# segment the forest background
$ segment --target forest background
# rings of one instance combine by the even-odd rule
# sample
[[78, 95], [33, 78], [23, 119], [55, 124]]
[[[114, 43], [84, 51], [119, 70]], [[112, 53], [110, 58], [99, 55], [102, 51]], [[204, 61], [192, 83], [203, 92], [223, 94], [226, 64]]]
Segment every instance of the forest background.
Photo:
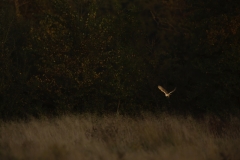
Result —
[[[172, 114], [191, 115], [198, 117], [208, 114], [213, 114], [225, 118], [232, 114], [239, 115], [240, 99], [240, 2], [232, 0], [136, 0], [1, 0], [0, 5], [0, 119], [26, 118], [30, 116], [37, 117], [43, 115], [51, 116], [66, 113], [84, 113], [88, 112], [100, 114], [111, 113], [117, 113], [125, 115], [137, 115], [144, 111], [155, 113], [167, 112]], [[157, 85], [161, 85], [168, 90], [177, 89], [169, 100], [158, 90]]]

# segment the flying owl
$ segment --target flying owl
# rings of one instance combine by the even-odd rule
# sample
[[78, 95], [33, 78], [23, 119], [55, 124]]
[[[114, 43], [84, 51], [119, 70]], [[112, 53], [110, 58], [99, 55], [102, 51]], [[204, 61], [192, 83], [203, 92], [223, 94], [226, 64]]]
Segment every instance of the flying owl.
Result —
[[159, 90], [163, 92], [165, 95], [165, 96], [169, 98], [169, 97], [176, 89], [176, 88], [170, 92], [167, 92], [162, 86], [158, 86]]

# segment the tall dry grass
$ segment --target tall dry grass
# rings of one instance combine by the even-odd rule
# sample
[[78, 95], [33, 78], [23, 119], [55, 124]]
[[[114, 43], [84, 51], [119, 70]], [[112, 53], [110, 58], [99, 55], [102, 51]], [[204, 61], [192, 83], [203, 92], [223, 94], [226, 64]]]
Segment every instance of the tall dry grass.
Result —
[[217, 119], [207, 118], [201, 121], [197, 121], [191, 118], [185, 118], [163, 115], [156, 117], [150, 115], [146, 115], [141, 118], [135, 119], [119, 116], [113, 116], [99, 117], [91, 115], [73, 116], [70, 115], [52, 119], [44, 118], [40, 120], [33, 119], [28, 122], [0, 122], [0, 160], [8, 159], [19, 160], [23, 160], [27, 159], [32, 160], [38, 159], [39, 160], [66, 160], [87, 160], [94, 159], [113, 160], [120, 159], [139, 160], [146, 159], [157, 160], [161, 159], [180, 160], [192, 159], [197, 160], [210, 160], [219, 159], [240, 160], [240, 120], [236, 118], [225, 124], [220, 123]]

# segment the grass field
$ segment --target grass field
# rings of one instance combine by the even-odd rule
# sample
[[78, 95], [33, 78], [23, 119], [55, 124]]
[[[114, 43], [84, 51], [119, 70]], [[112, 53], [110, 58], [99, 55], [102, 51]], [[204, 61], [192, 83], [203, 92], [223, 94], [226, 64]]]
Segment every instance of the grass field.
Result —
[[71, 115], [51, 119], [45, 118], [38, 119], [33, 119], [28, 122], [19, 121], [17, 122], [0, 122], [0, 160], [8, 159], [15, 160], [66, 160], [98, 160], [114, 160], [118, 159], [135, 160], [141, 160], [145, 159], [150, 160], [185, 160], [189, 159], [194, 160], [240, 160], [240, 120], [237, 118], [232, 118], [231, 121], [223, 124], [217, 118], [207, 117], [203, 120], [197, 121], [191, 118], [186, 118], [171, 116], [163, 114], [158, 117], [150, 115], [145, 115], [140, 118], [133, 119], [128, 117], [118, 116], [110, 116], [100, 117], [92, 115], [81, 115], [77, 116]]

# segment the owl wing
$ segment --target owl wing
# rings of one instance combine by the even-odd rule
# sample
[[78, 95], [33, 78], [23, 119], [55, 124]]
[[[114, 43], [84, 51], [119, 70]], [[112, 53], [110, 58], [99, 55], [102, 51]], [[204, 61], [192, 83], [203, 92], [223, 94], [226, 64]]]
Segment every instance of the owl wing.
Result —
[[169, 92], [169, 94], [173, 93], [176, 89], [176, 87], [173, 91]]
[[168, 94], [168, 93], [162, 86], [158, 86], [159, 90], [161, 90], [163, 93]]

